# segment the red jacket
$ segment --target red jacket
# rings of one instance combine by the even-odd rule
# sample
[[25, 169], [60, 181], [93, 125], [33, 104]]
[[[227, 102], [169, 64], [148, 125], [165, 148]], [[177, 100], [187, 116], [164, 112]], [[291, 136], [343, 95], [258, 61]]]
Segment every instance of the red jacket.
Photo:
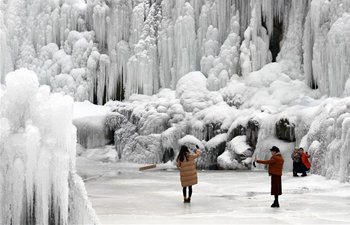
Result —
[[268, 164], [269, 166], [268, 170], [269, 174], [277, 175], [281, 176], [282, 174], [282, 172], [284, 160], [281, 154], [279, 153], [277, 153], [277, 154], [271, 157], [270, 160], [257, 160], [258, 163], [264, 164]]
[[311, 165], [308, 159], [308, 158], [311, 156], [303, 152], [301, 155], [301, 160], [303, 164], [304, 164], [307, 169], [310, 169], [311, 167]]

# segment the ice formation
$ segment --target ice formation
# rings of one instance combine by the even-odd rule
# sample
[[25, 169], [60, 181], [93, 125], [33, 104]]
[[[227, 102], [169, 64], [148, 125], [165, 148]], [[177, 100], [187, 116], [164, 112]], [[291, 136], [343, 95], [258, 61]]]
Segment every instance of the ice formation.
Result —
[[49, 87], [44, 85], [39, 87], [39, 82], [36, 74], [26, 69], [21, 69], [7, 74], [4, 87], [1, 87], [0, 97], [1, 107], [0, 166], [0, 224], [99, 224], [87, 196], [83, 181], [76, 173], [75, 167], [76, 129], [72, 123], [73, 98], [57, 93], [51, 95]]
[[30, 1], [4, 1], [1, 8], [0, 21], [2, 55], [0, 63], [1, 80], [3, 84], [6, 73], [17, 68], [26, 67], [33, 70], [38, 74], [40, 83], [50, 85], [56, 93], [62, 91], [78, 100], [89, 100], [100, 105], [110, 100], [119, 100], [130, 97], [134, 93], [151, 95], [157, 93], [160, 88], [175, 88], [178, 80], [188, 72], [199, 70], [208, 77], [207, 86], [210, 91], [216, 91], [226, 86], [230, 78], [236, 74], [245, 76], [261, 68], [272, 61], [280, 62], [284, 73], [293, 79], [304, 79], [308, 86], [319, 89], [322, 94], [337, 96], [347, 95], [344, 84], [349, 78], [349, 25], [350, 3], [346, 0], [338, 0], [329, 2], [321, 0], [304, 1], [268, 0], [210, 0], [146, 1], [134, 0], [108, 1], [104, 0], [96, 1], [49, 1], [40, 0]]
[[[344, 181], [349, 181], [349, 130], [350, 62], [350, 2], [346, 0], [302, 0], [298, 1], [278, 0], [145, 0], [122, 0], [118, 1], [100, 0], [32, 1], [13, 0], [2, 1], [0, 16], [0, 44], [2, 51], [0, 66], [1, 83], [4, 83], [7, 72], [24, 66], [38, 73], [39, 83], [51, 86], [54, 92], [63, 92], [72, 96], [78, 101], [85, 100], [108, 107], [110, 112], [93, 121], [86, 118], [78, 127], [79, 141], [84, 145], [91, 136], [93, 148], [114, 140], [119, 159], [128, 161], [157, 163], [173, 160], [179, 148], [179, 139], [191, 135], [203, 143], [204, 149], [199, 164], [204, 168], [224, 168], [231, 169], [250, 168], [250, 163], [255, 157], [268, 158], [270, 145], [276, 145], [281, 148], [283, 156], [287, 158], [294, 146], [303, 146], [312, 153], [313, 172]], [[244, 138], [251, 152], [237, 150], [236, 145], [244, 142]], [[287, 162], [284, 169], [291, 169], [291, 163]]]

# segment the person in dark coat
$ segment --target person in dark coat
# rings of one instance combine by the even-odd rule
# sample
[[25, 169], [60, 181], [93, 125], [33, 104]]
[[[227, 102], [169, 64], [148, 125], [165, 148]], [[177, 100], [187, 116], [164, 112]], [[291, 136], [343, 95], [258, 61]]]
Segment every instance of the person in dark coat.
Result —
[[298, 177], [298, 174], [296, 174], [300, 171], [301, 163], [301, 155], [299, 153], [299, 148], [296, 147], [291, 155], [291, 157], [293, 161], [293, 175], [294, 177]]
[[[177, 167], [179, 168], [180, 172], [180, 176], [181, 184], [183, 188], [183, 191], [184, 203], [190, 203], [191, 199], [192, 191], [192, 186], [198, 183], [197, 172], [196, 167], [196, 163], [195, 159], [200, 156], [201, 152], [199, 149], [198, 145], [196, 145], [196, 149], [193, 154], [189, 151], [188, 147], [182, 145], [177, 158]], [[188, 188], [189, 192], [189, 197], [186, 197], [186, 188]]]
[[270, 149], [272, 156], [269, 160], [256, 160], [257, 163], [266, 164], [268, 165], [268, 172], [271, 177], [271, 195], [274, 195], [275, 200], [271, 206], [272, 207], [279, 207], [279, 203], [278, 198], [279, 195], [282, 195], [282, 184], [281, 179], [284, 161], [283, 157], [282, 156], [278, 147], [274, 146]]

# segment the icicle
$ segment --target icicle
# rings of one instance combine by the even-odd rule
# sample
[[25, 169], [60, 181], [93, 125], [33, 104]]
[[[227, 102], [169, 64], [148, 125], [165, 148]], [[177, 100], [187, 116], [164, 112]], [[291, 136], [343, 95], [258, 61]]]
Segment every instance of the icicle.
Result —
[[[94, 6], [93, 11], [93, 27], [95, 31], [97, 40], [100, 48], [105, 48], [107, 32], [107, 17], [109, 9], [109, 8], [103, 1], [103, 4]], [[110, 19], [111, 18], [108, 18], [108, 22]]]
[[172, 82], [172, 86], [175, 86], [178, 80], [188, 72], [196, 70], [196, 51], [195, 36], [196, 38], [195, 29], [195, 22], [193, 16], [194, 16], [193, 12], [193, 8], [188, 4], [190, 3], [182, 4], [182, 7], [179, 7], [181, 10], [183, 6], [183, 12], [176, 20], [174, 28], [175, 54], [176, 55], [175, 62], [175, 68], [176, 74]]
[[97, 77], [97, 103], [99, 104], [103, 104], [106, 100], [106, 87], [108, 87], [109, 81], [108, 82], [108, 77], [106, 77], [107, 72], [109, 71], [110, 61], [108, 56], [104, 54], [102, 54], [100, 55], [99, 64], [99, 69]]
[[9, 72], [13, 70], [13, 62], [12, 62], [10, 46], [9, 47], [10, 42], [8, 38], [8, 32], [3, 20], [3, 13], [4, 12], [0, 11], [0, 47], [1, 51], [0, 64], [0, 83], [4, 83], [5, 79], [5, 75]]
[[[327, 36], [328, 40], [328, 46], [327, 51], [328, 57], [322, 62], [328, 61], [328, 75], [330, 95], [333, 96], [341, 96], [343, 93], [345, 83], [350, 77], [350, 21], [350, 14], [345, 14], [335, 22], [332, 26]], [[320, 83], [324, 81], [321, 80]]]
[[140, 38], [142, 30], [144, 19], [144, 4], [140, 3], [133, 9], [132, 14], [130, 30], [130, 40], [129, 42], [131, 50], [134, 50], [134, 46], [136, 45]]
[[[290, 77], [302, 79], [301, 74], [302, 76], [302, 72], [303, 50], [302, 48], [303, 44], [303, 33], [299, 31], [303, 30], [303, 22], [305, 18], [307, 7], [307, 1], [292, 1], [290, 10], [288, 18], [287, 32], [284, 38], [280, 53], [278, 54], [277, 61], [283, 63], [285, 66], [285, 71]], [[311, 65], [310, 58], [306, 57], [305, 56], [304, 61], [309, 61]], [[309, 26], [305, 26], [307, 30]], [[306, 33], [309, 32], [305, 30]]]
[[138, 43], [134, 49], [135, 55], [129, 58], [127, 65], [126, 89], [125, 92], [126, 98], [135, 93], [141, 93], [145, 94], [150, 95], [158, 91], [159, 87], [158, 75], [159, 71], [157, 50], [156, 41], [157, 33], [160, 22], [160, 8], [161, 10], [159, 3], [155, 3], [151, 7], [143, 28], [142, 34]]
[[[72, 220], [77, 224], [96, 224], [95, 214], [88, 200], [83, 184], [76, 184], [78, 180], [75, 169], [75, 162], [76, 131], [72, 125], [73, 98], [59, 94], [51, 94], [47, 85], [39, 88], [36, 74], [26, 69], [22, 69], [7, 74], [4, 96], [0, 96], [3, 108], [0, 113], [1, 123], [0, 150], [0, 198], [1, 202], [0, 211], [0, 223], [17, 225], [24, 224], [72, 224]], [[73, 187], [76, 195], [69, 195], [69, 183], [74, 183]], [[76, 201], [80, 202], [79, 208], [72, 207]], [[90, 212], [90, 216], [81, 216]]]

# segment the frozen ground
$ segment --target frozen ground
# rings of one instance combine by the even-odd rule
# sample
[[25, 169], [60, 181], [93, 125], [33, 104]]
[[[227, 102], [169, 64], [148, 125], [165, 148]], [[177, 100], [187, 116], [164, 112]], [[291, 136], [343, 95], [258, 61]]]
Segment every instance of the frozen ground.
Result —
[[[303, 178], [293, 178], [290, 172], [283, 175], [283, 194], [280, 198], [281, 209], [271, 209], [272, 197], [269, 193], [270, 179], [265, 171], [247, 171], [243, 172], [225, 171], [199, 171], [199, 184], [193, 187], [192, 203], [188, 204], [183, 203], [178, 171], [170, 164], [160, 165], [155, 169], [139, 172], [137, 164], [115, 163], [111, 162], [113, 158], [113, 153], [104, 159], [100, 157], [97, 162], [91, 159], [94, 151], [80, 155], [77, 160], [78, 173], [84, 178], [87, 191], [93, 206], [97, 213], [102, 224], [350, 224], [350, 183], [343, 184], [333, 180], [327, 180], [322, 176], [313, 175]], [[106, 147], [103, 154], [111, 150]]]

